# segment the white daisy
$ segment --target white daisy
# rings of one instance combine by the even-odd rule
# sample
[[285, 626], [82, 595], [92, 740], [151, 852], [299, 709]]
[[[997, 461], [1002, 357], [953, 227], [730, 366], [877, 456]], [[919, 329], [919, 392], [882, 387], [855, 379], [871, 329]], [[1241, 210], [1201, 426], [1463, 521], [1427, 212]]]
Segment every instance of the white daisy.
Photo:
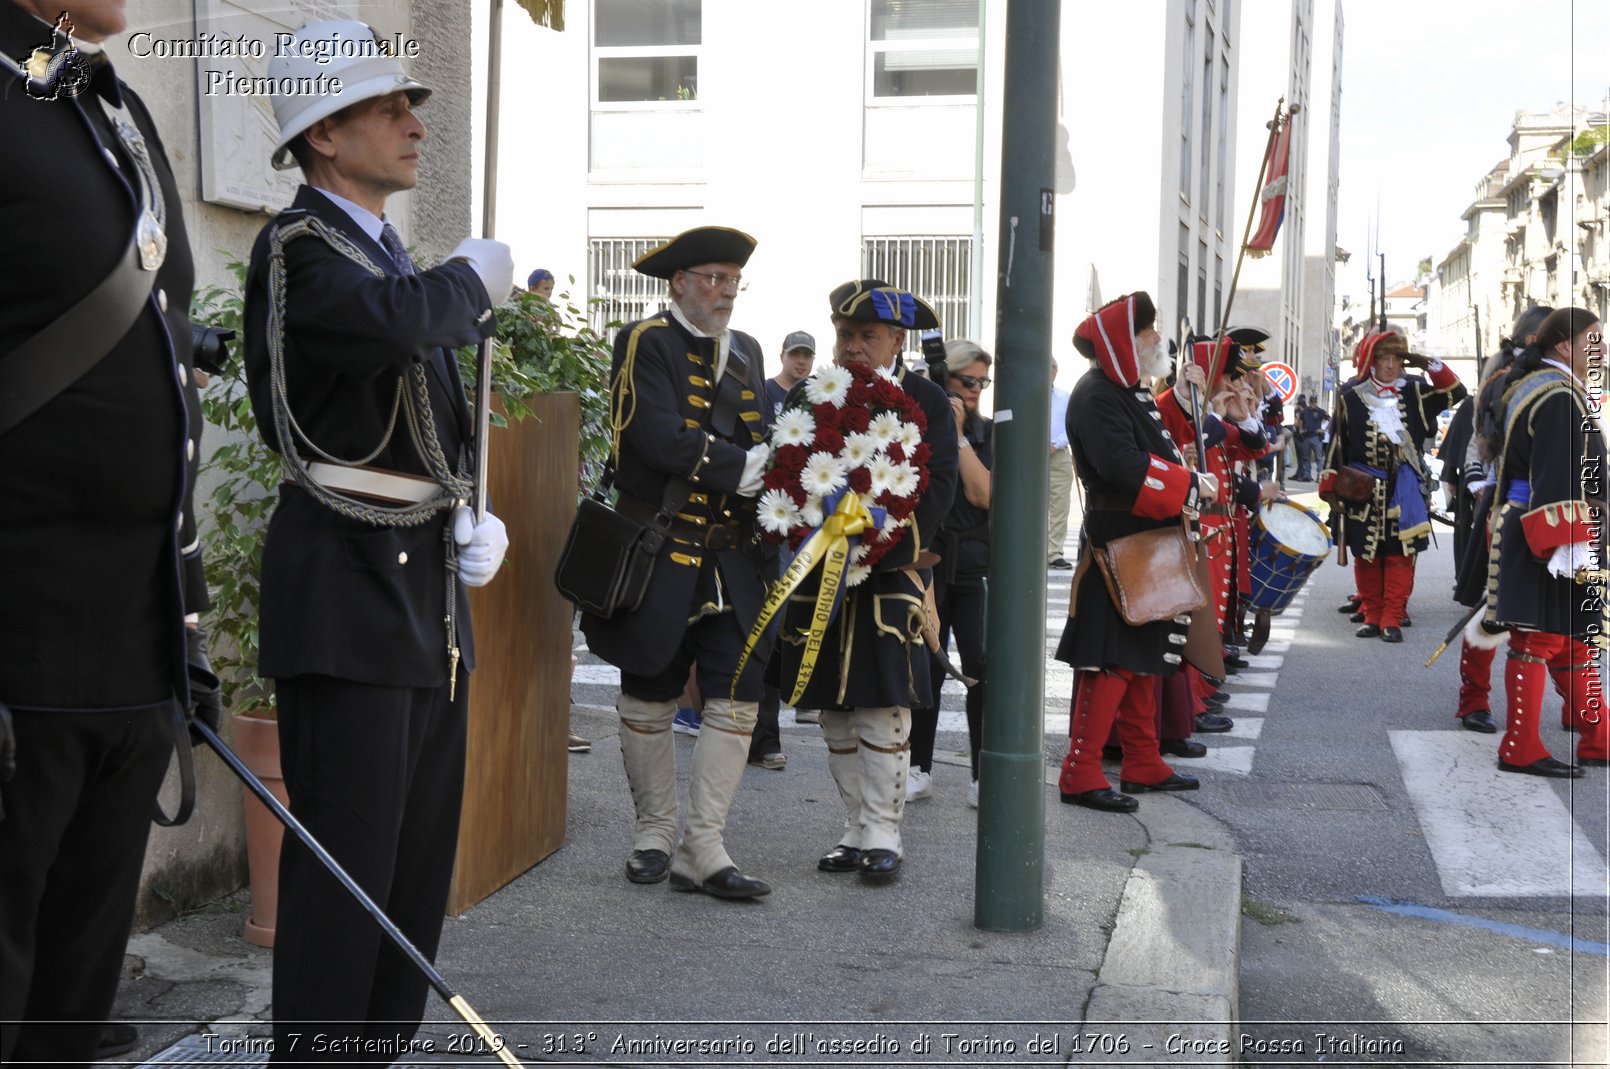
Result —
[[822, 497], [807, 497], [806, 504], [799, 509], [799, 520], [802, 525], [813, 529], [821, 526], [824, 520], [824, 515], [822, 507]]
[[921, 432], [914, 423], [902, 422], [896, 435], [895, 440], [901, 444], [908, 454], [916, 449], [922, 442]]
[[759, 500], [757, 518], [763, 529], [776, 534], [785, 534], [800, 523], [799, 511], [788, 494], [778, 489], [766, 490]]
[[810, 445], [814, 440], [816, 432], [816, 424], [813, 414], [806, 408], [792, 408], [784, 411], [777, 417], [773, 427], [772, 437], [773, 445], [779, 447], [786, 445]]
[[812, 404], [830, 403], [837, 407], [842, 407], [853, 380], [849, 370], [835, 366], [828, 366], [808, 380], [806, 386], [806, 397]]
[[879, 454], [867, 466], [871, 479], [870, 496], [875, 497], [888, 489], [896, 474], [897, 464], [885, 455]]
[[898, 379], [893, 364], [885, 367], [880, 367], [876, 369], [875, 374], [890, 381], [898, 384]]
[[801, 485], [809, 496], [825, 496], [847, 485], [846, 469], [836, 457], [826, 452], [816, 452], [811, 455], [800, 475]]
[[866, 464], [880, 451], [881, 445], [873, 435], [866, 433], [852, 433], [844, 437], [845, 445], [839, 456], [850, 468]]
[[885, 411], [874, 417], [867, 431], [881, 444], [885, 445], [890, 442], [897, 440], [901, 427], [901, 422], [897, 413]]
[[870, 568], [862, 565], [851, 565], [846, 572], [845, 583], [846, 587], [854, 587], [859, 585], [869, 578], [872, 573]]
[[850, 555], [850, 560], [852, 564], [861, 564], [870, 553], [870, 548], [864, 544], [859, 543], [852, 548]]
[[889, 482], [890, 492], [896, 497], [904, 498], [914, 495], [917, 491], [920, 479], [916, 467], [908, 463], [901, 463], [895, 466], [895, 473]]

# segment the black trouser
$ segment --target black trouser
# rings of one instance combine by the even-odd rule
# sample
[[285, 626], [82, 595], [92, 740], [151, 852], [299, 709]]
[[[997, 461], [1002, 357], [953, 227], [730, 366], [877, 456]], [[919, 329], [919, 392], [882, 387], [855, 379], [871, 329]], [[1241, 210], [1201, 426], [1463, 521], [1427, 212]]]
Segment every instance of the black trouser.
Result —
[[[172, 710], [166, 705], [137, 711], [75, 713], [14, 711], [18, 771], [13, 781], [0, 786], [6, 816], [0, 822], [0, 1023], [0, 1063], [10, 1066], [49, 1062], [67, 1066], [89, 1064], [117, 992], [156, 797], [173, 751]], [[84, 1022], [55, 1026], [10, 1021]]]
[[760, 700], [756, 725], [752, 738], [748, 760], [752, 763], [757, 763], [769, 754], [782, 752], [779, 717], [781, 701], [779, 687], [767, 685]]
[[[976, 578], [950, 582], [938, 581], [935, 590], [939, 619], [939, 640], [941, 652], [948, 648], [951, 635], [955, 637], [962, 672], [979, 682], [967, 690], [965, 703], [969, 734], [972, 778], [977, 779], [982, 733], [985, 667], [984, 628], [985, 596], [982, 581]], [[929, 708], [914, 708], [912, 712], [911, 767], [931, 771], [939, 710], [940, 689], [946, 674], [938, 656], [931, 658], [930, 678], [935, 704]]]
[[[468, 673], [461, 669], [455, 701], [447, 688], [391, 688], [314, 675], [276, 680], [281, 761], [292, 812], [427, 958], [435, 959], [454, 865], [464, 777]], [[363, 1052], [359, 1044], [404, 1044], [417, 1030], [428, 992], [426, 979], [306, 848], [288, 833], [282, 847], [273, 970], [274, 1062], [338, 1060], [390, 1063], [398, 1054]], [[320, 1036], [327, 1050], [315, 1049]]]

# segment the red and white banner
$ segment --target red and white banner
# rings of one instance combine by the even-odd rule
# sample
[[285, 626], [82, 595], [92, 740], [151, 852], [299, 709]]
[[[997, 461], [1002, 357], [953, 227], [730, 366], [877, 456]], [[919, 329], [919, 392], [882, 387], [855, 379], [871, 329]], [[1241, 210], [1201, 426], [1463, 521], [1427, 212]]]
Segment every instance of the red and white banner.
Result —
[[1266, 181], [1260, 193], [1262, 214], [1258, 228], [1246, 246], [1249, 255], [1256, 258], [1266, 255], [1271, 251], [1284, 216], [1287, 191], [1290, 141], [1293, 122], [1289, 114], [1270, 147], [1270, 155], [1265, 167]]

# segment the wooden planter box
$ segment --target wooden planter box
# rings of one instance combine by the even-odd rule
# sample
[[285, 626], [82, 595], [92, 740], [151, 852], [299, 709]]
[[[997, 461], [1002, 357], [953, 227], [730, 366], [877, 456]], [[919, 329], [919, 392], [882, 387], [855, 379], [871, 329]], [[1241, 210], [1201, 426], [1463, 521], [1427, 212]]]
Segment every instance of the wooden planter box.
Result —
[[448, 911], [456, 915], [491, 894], [557, 849], [563, 843], [566, 820], [572, 629], [572, 606], [555, 591], [552, 576], [577, 506], [580, 404], [575, 393], [533, 397], [531, 417], [490, 433], [488, 506], [507, 524], [510, 544], [505, 563], [493, 583], [470, 592], [478, 662], [472, 675], [466, 783], [458, 851]]

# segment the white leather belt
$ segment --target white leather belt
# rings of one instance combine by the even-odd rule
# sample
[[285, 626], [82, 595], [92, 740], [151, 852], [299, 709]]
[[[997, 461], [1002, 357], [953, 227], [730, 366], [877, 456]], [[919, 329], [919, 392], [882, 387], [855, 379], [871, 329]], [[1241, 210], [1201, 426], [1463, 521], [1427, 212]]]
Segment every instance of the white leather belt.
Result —
[[441, 484], [427, 477], [367, 466], [350, 466], [321, 462], [310, 462], [307, 466], [308, 472], [317, 483], [326, 489], [396, 505], [419, 504], [439, 495], [442, 490]]

